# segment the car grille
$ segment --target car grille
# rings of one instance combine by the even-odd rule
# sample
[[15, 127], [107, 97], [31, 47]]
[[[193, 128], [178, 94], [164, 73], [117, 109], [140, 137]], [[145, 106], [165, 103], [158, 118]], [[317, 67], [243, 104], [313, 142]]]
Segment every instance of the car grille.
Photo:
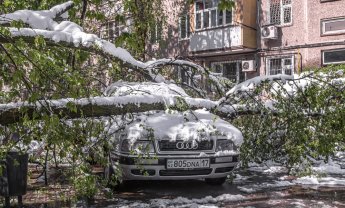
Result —
[[212, 171], [213, 170], [209, 168], [207, 169], [203, 169], [185, 170], [160, 170], [159, 172], [160, 176], [184, 176], [201, 175], [209, 175]]
[[155, 175], [155, 172], [157, 171], [153, 170], [148, 169], [150, 170], [135, 169], [132, 169], [131, 172], [133, 175], [147, 175], [151, 176]]
[[233, 167], [223, 167], [221, 168], [216, 168], [215, 173], [222, 173], [229, 172], [233, 170]]
[[[199, 151], [212, 150], [213, 148], [213, 140], [211, 140], [197, 141], [198, 146], [195, 148], [177, 148], [177, 143], [181, 143], [181, 142], [187, 145], [187, 144], [191, 147], [193, 143], [192, 142], [192, 141], [187, 142], [183, 142], [182, 140], [173, 141], [163, 140], [158, 142], [159, 150], [162, 151]], [[186, 147], [185, 145], [184, 147]]]

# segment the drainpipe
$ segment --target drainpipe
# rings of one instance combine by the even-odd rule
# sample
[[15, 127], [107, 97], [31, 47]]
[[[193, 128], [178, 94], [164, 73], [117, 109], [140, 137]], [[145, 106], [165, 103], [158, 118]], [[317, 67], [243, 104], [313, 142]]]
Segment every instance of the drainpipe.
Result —
[[260, 19], [261, 15], [261, 8], [260, 10], [261, 1], [259, 0], [257, 0], [257, 6], [256, 4], [257, 10], [257, 20], [256, 18], [257, 24], [257, 46], [256, 51], [254, 59], [258, 61], [255, 61], [256, 68], [257, 68], [259, 72], [259, 76], [261, 74], [260, 70], [261, 62], [261, 57], [260, 57], [258, 52], [260, 51], [261, 45], [261, 23]]
[[261, 31], [260, 29], [261, 29], [260, 19], [261, 15], [260, 10], [261, 1], [259, 0], [257, 0], [257, 19], [256, 17], [257, 25], [258, 29], [256, 30], [258, 31], [257, 36], [257, 40], [259, 40], [260, 42], [260, 44], [257, 45], [257, 50], [259, 50], [259, 45], [261, 45], [261, 38], [260, 39], [261, 33], [260, 35]]

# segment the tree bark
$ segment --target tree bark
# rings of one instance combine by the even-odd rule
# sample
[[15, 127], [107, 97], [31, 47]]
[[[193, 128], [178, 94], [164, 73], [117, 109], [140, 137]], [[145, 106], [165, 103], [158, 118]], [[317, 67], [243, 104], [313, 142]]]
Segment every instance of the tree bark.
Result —
[[[117, 115], [122, 115], [128, 113], [136, 113], [157, 110], [165, 110], [170, 109], [180, 111], [202, 109], [206, 109], [222, 118], [233, 118], [242, 115], [251, 115], [261, 113], [257, 109], [239, 108], [236, 109], [230, 106], [222, 107], [217, 106], [216, 102], [205, 99], [183, 98], [166, 98], [162, 96], [146, 96], [139, 95], [127, 97], [125, 96], [117, 97], [106, 97], [75, 99], [70, 99], [67, 103], [66, 99], [62, 100], [49, 100], [37, 102], [36, 104], [20, 103], [0, 104], [0, 125], [8, 125], [14, 123], [23, 121], [24, 116], [30, 119], [40, 119], [45, 115], [57, 115], [61, 118], [68, 119], [87, 117], [95, 117]], [[128, 97], [132, 101], [130, 102], [126, 101]]]

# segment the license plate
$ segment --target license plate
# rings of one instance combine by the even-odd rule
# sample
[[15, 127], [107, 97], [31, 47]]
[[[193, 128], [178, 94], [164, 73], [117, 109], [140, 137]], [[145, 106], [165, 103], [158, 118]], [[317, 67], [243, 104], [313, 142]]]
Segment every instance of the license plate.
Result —
[[167, 159], [167, 169], [189, 169], [202, 168], [206, 168], [210, 167], [210, 163], [209, 159]]

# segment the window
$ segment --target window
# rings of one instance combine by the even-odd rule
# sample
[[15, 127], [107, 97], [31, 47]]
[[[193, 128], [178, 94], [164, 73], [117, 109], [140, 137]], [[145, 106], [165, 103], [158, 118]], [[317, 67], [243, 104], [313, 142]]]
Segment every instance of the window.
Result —
[[266, 68], [267, 70], [266, 74], [269, 75], [283, 74], [288, 75], [293, 75], [294, 71], [294, 60], [293, 56], [289, 56], [287, 57], [283, 57], [269, 58], [268, 57], [266, 65], [267, 64]]
[[270, 9], [269, 7], [270, 15], [270, 24], [279, 25], [283, 25], [292, 24], [292, 0], [270, 0]]
[[245, 75], [243, 71], [242, 73], [242, 68], [241, 61], [228, 61], [224, 62], [215, 62], [211, 63], [211, 68], [215, 73], [219, 73], [220, 74], [224, 77], [228, 78], [231, 82], [235, 83], [239, 83], [245, 80]]
[[111, 41], [114, 41], [116, 37], [120, 36], [123, 32], [128, 32], [128, 31], [127, 27], [123, 24], [120, 24], [116, 21], [109, 21], [101, 26], [100, 31], [100, 36], [103, 40], [104, 39]]
[[196, 86], [198, 84], [196, 79], [195, 74], [192, 68], [190, 67], [186, 67], [178, 66], [178, 79], [179, 79], [181, 83], [186, 84], [190, 86]]
[[218, 7], [218, 1], [220, 0], [197, 0], [195, 3], [195, 28], [198, 30], [202, 29], [206, 29], [214, 27], [224, 26], [230, 24], [232, 24], [232, 12], [227, 10], [219, 10]]
[[321, 3], [326, 2], [337, 1], [339, 0], [320, 0]]
[[335, 19], [321, 20], [321, 24], [322, 30], [321, 30], [323, 35], [336, 34], [341, 34], [345, 33], [345, 19], [344, 17], [342, 18]]
[[159, 21], [157, 22], [151, 27], [150, 36], [150, 41], [153, 45], [155, 43], [159, 43], [159, 42], [162, 38], [162, 23], [163, 22]]
[[186, 39], [190, 37], [190, 16], [188, 15], [186, 15], [179, 18], [179, 35], [180, 39]]
[[323, 63], [324, 65], [333, 64], [345, 63], [345, 49], [338, 49], [336, 50], [323, 51], [322, 53], [323, 59]]

